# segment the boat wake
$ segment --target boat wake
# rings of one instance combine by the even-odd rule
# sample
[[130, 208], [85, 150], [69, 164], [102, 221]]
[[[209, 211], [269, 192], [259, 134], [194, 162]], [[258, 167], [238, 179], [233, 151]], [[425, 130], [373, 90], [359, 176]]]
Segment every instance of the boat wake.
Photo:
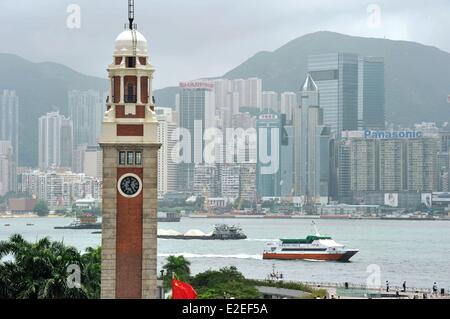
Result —
[[260, 239], [252, 238], [248, 238], [246, 239], [245, 240], [245, 241], [258, 242], [270, 242], [275, 240], [277, 239]]
[[169, 254], [158, 254], [158, 257], [180, 256], [182, 256], [186, 258], [209, 258], [214, 259], [218, 258], [229, 259], [245, 259], [262, 260], [262, 256], [260, 255], [239, 254], [231, 255], [206, 254], [181, 253], [173, 253]]

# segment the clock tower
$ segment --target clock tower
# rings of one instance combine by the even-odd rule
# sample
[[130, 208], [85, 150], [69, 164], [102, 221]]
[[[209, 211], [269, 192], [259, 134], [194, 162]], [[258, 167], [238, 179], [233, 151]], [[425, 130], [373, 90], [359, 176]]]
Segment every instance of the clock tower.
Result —
[[157, 281], [157, 157], [160, 146], [157, 140], [158, 123], [155, 115], [152, 91], [152, 82], [154, 70], [149, 60], [147, 42], [143, 35], [137, 31], [134, 23], [134, 0], [129, 0], [129, 27], [116, 38], [112, 64], [108, 67], [109, 83], [109, 96], [107, 100], [107, 110], [104, 117], [100, 142], [103, 152], [103, 196], [101, 298], [106, 299], [156, 299]]

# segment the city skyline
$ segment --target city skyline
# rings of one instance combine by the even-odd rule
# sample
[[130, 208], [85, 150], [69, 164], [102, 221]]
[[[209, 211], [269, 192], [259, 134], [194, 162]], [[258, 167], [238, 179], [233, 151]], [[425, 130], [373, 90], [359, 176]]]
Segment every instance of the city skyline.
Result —
[[[251, 13], [256, 1], [249, 1], [237, 7], [223, 0], [207, 4], [200, 1], [191, 6], [180, 0], [176, 0], [176, 4], [156, 3], [144, 1], [137, 2], [138, 12], [137, 20], [138, 26], [149, 38], [153, 64], [160, 66], [161, 74], [154, 88], [173, 86], [181, 79], [186, 80], [221, 75], [262, 50], [271, 51], [300, 36], [314, 32], [327, 30], [357, 36], [418, 42], [437, 47], [450, 53], [450, 44], [444, 34], [435, 30], [449, 24], [445, 14], [450, 8], [448, 1], [442, 0], [433, 1], [424, 8], [420, 1], [409, 1], [407, 11], [400, 1], [379, 1], [375, 4], [363, 3], [357, 0], [347, 1], [345, 6], [330, 0], [300, 3], [292, 0], [284, 0], [281, 6], [271, 1], [258, 1], [258, 14]], [[11, 44], [5, 53], [14, 53], [36, 62], [53, 61], [67, 65], [83, 73], [106, 78], [102, 66], [109, 62], [109, 56], [103, 54], [112, 48], [107, 40], [120, 31], [122, 26], [102, 23], [103, 16], [121, 21], [125, 19], [123, 2], [98, 1], [94, 3], [83, 0], [76, 1], [75, 7], [61, 1], [47, 0], [37, 7], [27, 0], [18, 8], [13, 0], [0, 3], [0, 18], [8, 25], [18, 12], [27, 23], [18, 25], [13, 35], [0, 29], [0, 36]], [[80, 60], [76, 58], [84, 53], [84, 48], [91, 48], [92, 58]], [[175, 23], [168, 24], [161, 18], [173, 15]], [[100, 41], [91, 41], [92, 32], [101, 35]], [[178, 64], [173, 57], [182, 52], [184, 57]], [[80, 11], [80, 29], [76, 20], [71, 18]], [[211, 41], [218, 35], [222, 35], [222, 42]], [[46, 37], [49, 32], [53, 33], [53, 37]], [[424, 22], [417, 26], [416, 20]], [[205, 19], [196, 19], [200, 14]], [[301, 14], [304, 19], [296, 19]], [[187, 65], [182, 60], [191, 61]], [[231, 48], [240, 47], [238, 51]], [[48, 23], [42, 24], [42, 19]], [[33, 32], [27, 32], [32, 27]]]

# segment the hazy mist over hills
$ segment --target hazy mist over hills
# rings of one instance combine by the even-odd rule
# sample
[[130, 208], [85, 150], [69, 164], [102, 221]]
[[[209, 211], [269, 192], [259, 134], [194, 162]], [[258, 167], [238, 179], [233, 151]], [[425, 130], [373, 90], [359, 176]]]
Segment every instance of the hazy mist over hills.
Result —
[[[349, 52], [369, 56], [381, 56], [385, 58], [386, 70], [386, 108], [388, 121], [397, 124], [409, 124], [425, 121], [450, 121], [450, 106], [447, 102], [447, 97], [450, 93], [450, 54], [436, 48], [411, 42], [380, 39], [355, 37], [329, 32], [317, 32], [300, 37], [272, 52], [262, 51], [227, 73], [223, 77], [231, 79], [239, 78], [260, 77], [263, 81], [263, 89], [278, 92], [298, 90], [306, 75], [307, 59], [308, 55], [313, 54], [339, 52]], [[17, 91], [20, 99], [20, 148], [21, 165], [32, 166], [37, 164], [37, 139], [38, 118], [47, 112], [58, 110], [67, 116], [67, 91], [72, 89], [85, 90], [89, 89], [106, 90], [107, 80], [84, 75], [62, 65], [54, 63], [33, 63], [12, 54], [0, 54], [0, 89], [12, 89]], [[172, 87], [154, 91], [158, 106], [174, 107], [175, 95], [178, 89]]]

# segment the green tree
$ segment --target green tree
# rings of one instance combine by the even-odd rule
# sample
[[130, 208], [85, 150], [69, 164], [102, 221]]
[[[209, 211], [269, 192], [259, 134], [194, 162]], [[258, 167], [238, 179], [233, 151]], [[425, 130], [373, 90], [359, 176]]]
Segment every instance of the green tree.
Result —
[[101, 289], [100, 285], [101, 281], [101, 247], [96, 248], [88, 248], [81, 258], [83, 267], [82, 270], [82, 281], [84, 283], [87, 293], [89, 299], [99, 299]]
[[77, 265], [82, 266], [81, 257], [80, 253], [73, 247], [68, 247], [59, 242], [52, 242], [47, 238], [42, 239], [34, 243], [27, 242], [19, 235], [14, 235], [7, 241], [0, 242], [0, 260], [7, 256], [11, 256], [11, 260], [0, 263], [0, 299], [83, 299], [88, 297], [86, 287], [82, 285], [78, 288], [70, 287], [68, 280], [69, 273], [68, 270], [70, 265]]
[[182, 256], [170, 256], [166, 258], [167, 263], [163, 267], [167, 274], [164, 281], [165, 283], [165, 287], [167, 288], [171, 286], [171, 282], [173, 274], [175, 274], [177, 279], [184, 281], [189, 281], [190, 275], [190, 262]]
[[45, 217], [48, 216], [49, 212], [49, 209], [47, 204], [46, 201], [42, 200], [39, 200], [36, 205], [34, 209], [34, 211], [37, 215], [41, 217]]
[[253, 283], [249, 283], [242, 274], [238, 271], [236, 267], [227, 267], [219, 270], [220, 271], [209, 270], [197, 275], [191, 279], [191, 283], [198, 293], [200, 299], [222, 299], [226, 298], [245, 299], [257, 299], [261, 298], [261, 295]]

